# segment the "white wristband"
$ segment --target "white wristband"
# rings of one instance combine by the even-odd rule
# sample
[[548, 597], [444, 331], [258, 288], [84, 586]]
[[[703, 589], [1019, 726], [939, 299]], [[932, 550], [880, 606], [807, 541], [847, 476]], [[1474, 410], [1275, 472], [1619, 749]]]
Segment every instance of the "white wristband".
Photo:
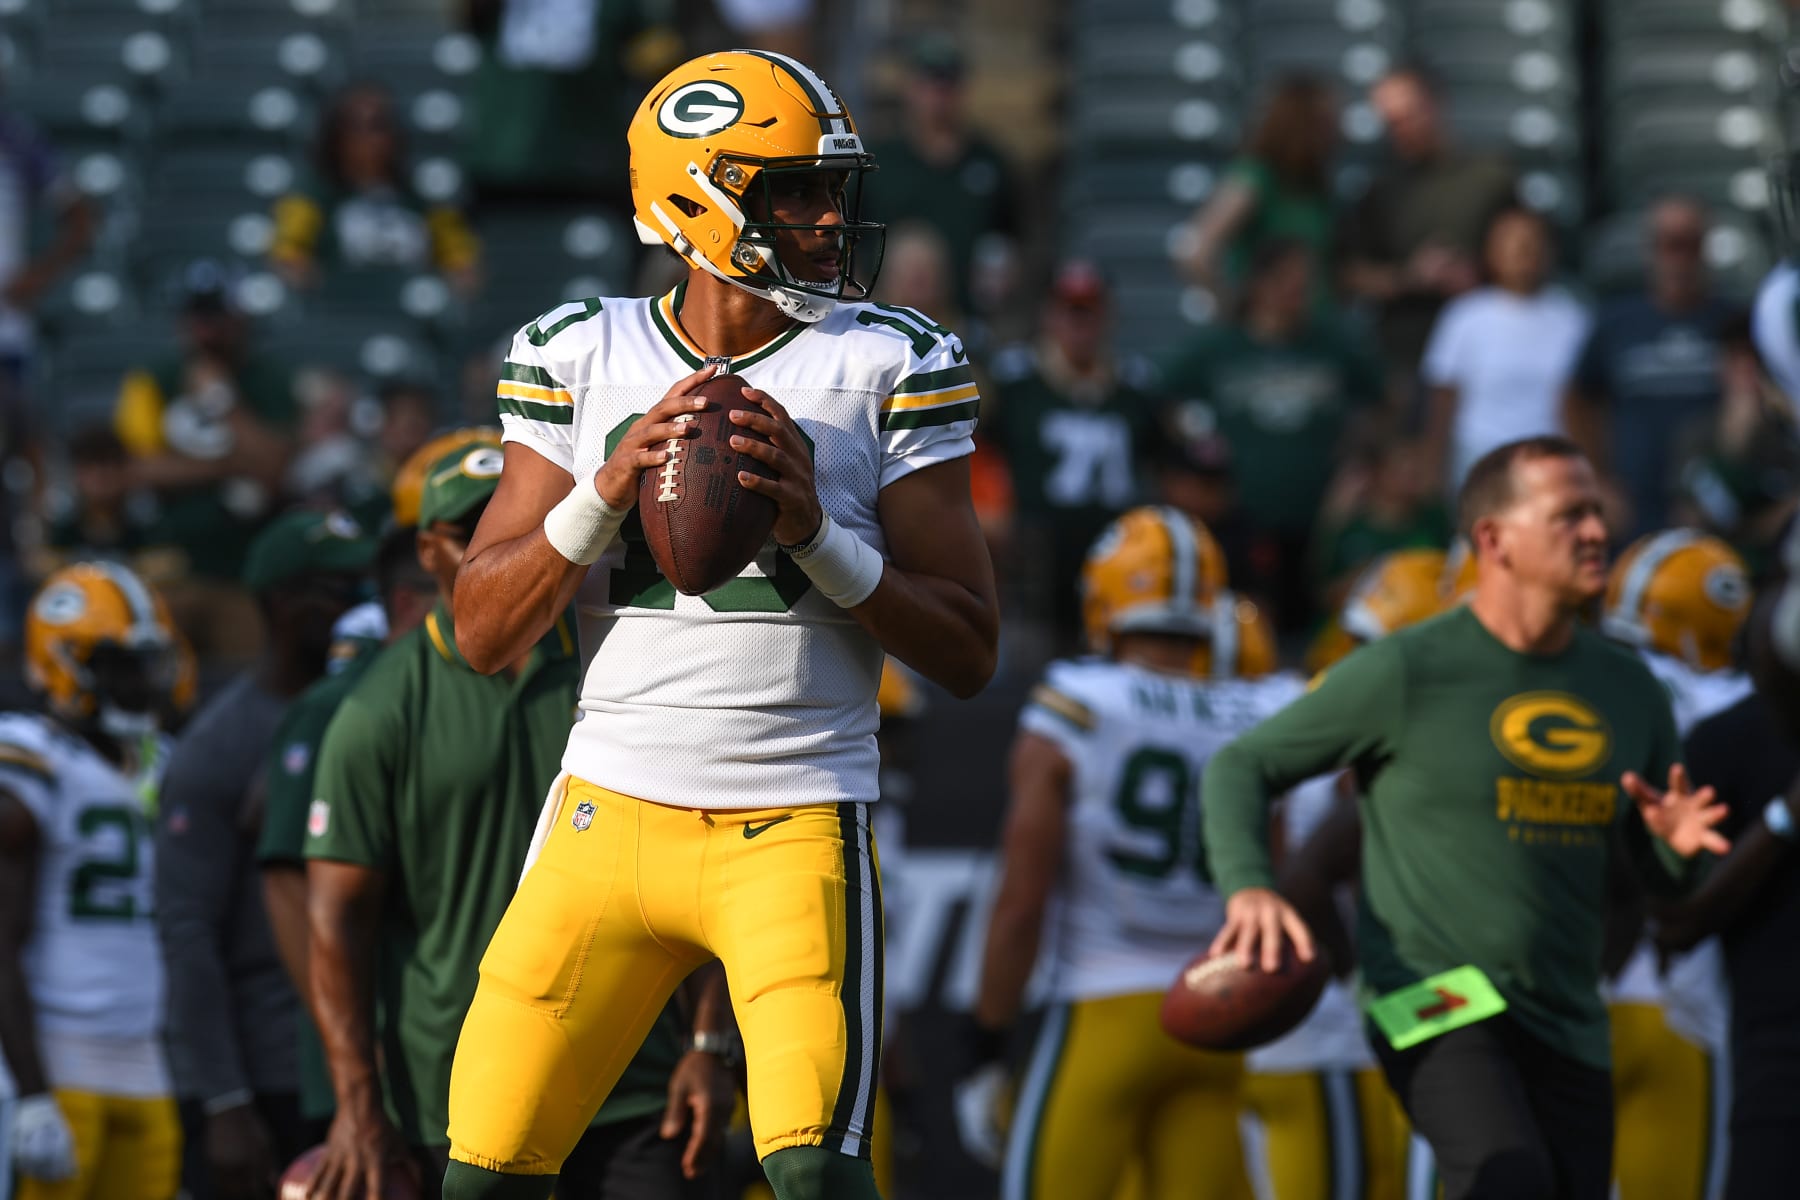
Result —
[[564, 558], [577, 565], [590, 565], [598, 560], [613, 540], [625, 516], [625, 512], [613, 509], [600, 495], [590, 480], [579, 483], [545, 515], [543, 526], [546, 539]]
[[786, 552], [821, 593], [839, 607], [852, 608], [866, 600], [878, 588], [885, 566], [882, 555], [855, 534], [824, 515], [819, 530], [809, 542]]

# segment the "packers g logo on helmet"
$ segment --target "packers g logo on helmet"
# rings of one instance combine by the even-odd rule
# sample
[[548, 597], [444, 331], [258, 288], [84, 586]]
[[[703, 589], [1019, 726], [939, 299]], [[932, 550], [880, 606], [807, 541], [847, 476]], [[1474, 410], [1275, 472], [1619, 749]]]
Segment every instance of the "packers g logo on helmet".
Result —
[[57, 716], [76, 724], [94, 721], [107, 733], [120, 737], [145, 734], [156, 727], [159, 710], [170, 703], [180, 704], [182, 687], [191, 683], [178, 652], [178, 639], [164, 602], [131, 571], [114, 563], [73, 564], [50, 575], [28, 607], [25, 624], [25, 662], [27, 681]]
[[740, 93], [728, 85], [714, 80], [704, 80], [685, 85], [670, 93], [657, 110], [657, 124], [672, 136], [682, 138], [698, 138], [721, 132], [741, 118], [744, 112], [744, 100]]
[[[671, 247], [689, 266], [773, 302], [786, 316], [809, 323], [823, 319], [840, 298], [862, 299], [871, 292], [880, 263], [882, 224], [860, 220], [862, 176], [874, 167], [846, 106], [825, 81], [803, 63], [782, 54], [746, 49], [709, 54], [679, 66], [649, 90], [627, 129], [634, 220], [641, 242]], [[837, 277], [828, 281], [800, 277], [779, 255], [782, 237], [807, 237], [838, 246]], [[828, 175], [831, 210], [782, 212], [777, 184], [798, 174]]]
[[1629, 546], [1611, 572], [1604, 603], [1603, 632], [1617, 640], [1682, 660], [1700, 671], [1720, 671], [1732, 665], [1735, 639], [1749, 613], [1752, 599], [1747, 570], [1740, 556], [1719, 538], [1679, 529], [1648, 535]]

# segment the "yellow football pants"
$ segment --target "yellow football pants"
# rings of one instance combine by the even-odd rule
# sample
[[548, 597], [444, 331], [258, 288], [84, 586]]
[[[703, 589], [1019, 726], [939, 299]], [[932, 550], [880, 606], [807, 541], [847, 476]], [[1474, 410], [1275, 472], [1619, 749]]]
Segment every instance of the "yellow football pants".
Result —
[[1002, 1173], [1002, 1200], [1115, 1200], [1124, 1195], [1143, 1200], [1247, 1200], [1250, 1193], [1237, 1126], [1244, 1072], [1242, 1055], [1208, 1053], [1188, 1048], [1164, 1035], [1159, 1023], [1160, 992], [1056, 1004], [1047, 1014], [1019, 1091]]
[[571, 778], [540, 848], [483, 957], [478, 989], [461, 1031], [449, 1090], [451, 1155], [459, 1161], [510, 1174], [557, 1172], [681, 978], [715, 956], [723, 962], [745, 1051], [751, 1124], [759, 1157], [792, 1146], [819, 1146], [866, 1158], [881, 1036], [882, 937], [878, 869], [866, 804], [713, 812], [653, 805]]
[[1615, 1106], [1615, 1146], [1613, 1160], [1619, 1200], [1704, 1200], [1720, 1128], [1718, 1106], [1729, 1101], [1715, 1090], [1712, 1058], [1706, 1051], [1668, 1027], [1661, 1008], [1653, 1004], [1621, 1003], [1610, 1005]]
[[54, 1095], [73, 1136], [78, 1169], [74, 1177], [53, 1183], [20, 1176], [16, 1200], [171, 1200], [177, 1193], [180, 1181], [181, 1135], [176, 1105], [172, 1097], [145, 1098], [108, 1096], [85, 1091], [56, 1089]]
[[1261, 1125], [1268, 1175], [1275, 1200], [1401, 1200], [1408, 1126], [1404, 1113], [1377, 1069], [1366, 1070], [1250, 1074], [1245, 1085], [1245, 1108]]

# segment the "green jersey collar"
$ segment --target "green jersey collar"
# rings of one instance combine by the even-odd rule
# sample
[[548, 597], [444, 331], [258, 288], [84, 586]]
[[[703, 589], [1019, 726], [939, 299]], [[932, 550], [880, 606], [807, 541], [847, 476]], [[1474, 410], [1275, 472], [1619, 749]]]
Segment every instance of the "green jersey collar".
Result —
[[[706, 354], [686, 333], [679, 322], [679, 314], [685, 297], [686, 283], [684, 279], [669, 293], [651, 303], [651, 318], [654, 325], [677, 356], [692, 369], [696, 370], [705, 364]], [[791, 342], [810, 326], [796, 322], [762, 347], [730, 360], [730, 371], [737, 372], [769, 357]]]
[[[447, 662], [472, 670], [456, 644], [452, 612], [441, 598], [425, 619], [423, 626], [425, 636], [439, 656]], [[539, 661], [554, 661], [572, 657], [576, 650], [576, 641], [570, 612], [566, 611], [558, 616], [552, 627], [538, 642], [534, 648], [534, 657]]]

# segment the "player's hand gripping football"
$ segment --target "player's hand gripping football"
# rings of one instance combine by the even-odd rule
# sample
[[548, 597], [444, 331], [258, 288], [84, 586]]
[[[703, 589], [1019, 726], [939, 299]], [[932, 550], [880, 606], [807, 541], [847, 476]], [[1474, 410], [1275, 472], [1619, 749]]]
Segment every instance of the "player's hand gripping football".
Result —
[[817, 495], [812, 455], [798, 427], [785, 408], [767, 393], [746, 387], [745, 396], [765, 411], [737, 410], [729, 413], [733, 424], [766, 436], [770, 442], [735, 434], [730, 441], [732, 448], [757, 460], [774, 470], [775, 479], [764, 478], [752, 472], [740, 471], [737, 478], [745, 488], [772, 498], [779, 511], [771, 535], [779, 545], [794, 546], [808, 542], [818, 531], [824, 516]]
[[404, 1140], [380, 1109], [357, 1106], [339, 1108], [331, 1123], [324, 1150], [307, 1193], [307, 1200], [381, 1200], [388, 1178], [399, 1175], [410, 1176], [415, 1186], [420, 1182]]
[[594, 485], [601, 498], [614, 510], [624, 512], [636, 504], [641, 471], [662, 466], [670, 457], [666, 445], [671, 439], [692, 437], [699, 431], [676, 418], [702, 410], [708, 401], [688, 394], [715, 374], [716, 368], [709, 364], [675, 383], [656, 404], [629, 426], [595, 477]]
[[1621, 779], [1622, 786], [1637, 805], [1648, 829], [1679, 855], [1688, 858], [1703, 850], [1722, 855], [1730, 850], [1730, 842], [1715, 829], [1728, 813], [1727, 806], [1717, 802], [1715, 790], [1711, 785], [1694, 789], [1682, 764], [1675, 764], [1669, 769], [1667, 790], [1659, 790], [1634, 772], [1626, 772]]
[[1296, 956], [1302, 961], [1311, 961], [1315, 953], [1310, 930], [1293, 906], [1277, 892], [1269, 888], [1251, 887], [1235, 892], [1227, 903], [1225, 923], [1211, 946], [1213, 955], [1236, 954], [1245, 965], [1260, 965], [1263, 970], [1273, 973], [1280, 969], [1284, 936], [1293, 943]]

